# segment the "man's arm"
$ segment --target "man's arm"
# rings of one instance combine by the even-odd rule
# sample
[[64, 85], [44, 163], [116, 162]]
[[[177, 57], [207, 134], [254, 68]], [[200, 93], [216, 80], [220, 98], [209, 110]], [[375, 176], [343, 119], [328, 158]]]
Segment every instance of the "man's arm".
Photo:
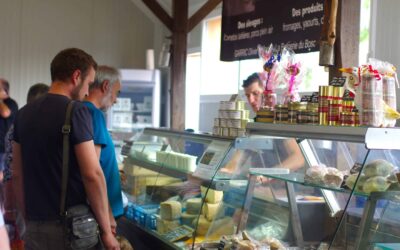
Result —
[[[13, 142], [13, 149], [12, 153], [13, 155], [13, 159], [11, 165], [12, 170], [13, 168], [12, 175], [12, 186], [14, 193], [15, 197], [15, 201], [17, 209], [20, 209], [21, 213], [25, 217], [24, 191], [23, 180], [22, 158], [21, 152], [21, 148], [20, 144], [14, 141]], [[7, 204], [6, 207], [9, 205], [11, 204]]]
[[[112, 213], [112, 209], [110, 204], [108, 202], [109, 208], [109, 215], [111, 230], [114, 235], [116, 235], [116, 229], [117, 225], [114, 217]], [[95, 150], [99, 161], [100, 161], [101, 147], [101, 145], [95, 144]]]
[[107, 192], [104, 175], [99, 163], [93, 141], [91, 140], [75, 145], [74, 148], [81, 174], [83, 182], [89, 202], [99, 224], [102, 234], [103, 243], [106, 245], [107, 249], [119, 249], [118, 243], [112, 234], [109, 219], [109, 209], [107, 196]]

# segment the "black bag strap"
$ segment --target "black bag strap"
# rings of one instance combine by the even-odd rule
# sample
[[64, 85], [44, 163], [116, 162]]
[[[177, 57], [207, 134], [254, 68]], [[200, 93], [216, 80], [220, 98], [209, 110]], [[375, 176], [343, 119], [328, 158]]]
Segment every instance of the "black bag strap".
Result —
[[63, 146], [62, 167], [61, 191], [60, 208], [60, 214], [63, 218], [65, 215], [66, 193], [67, 191], [68, 174], [69, 162], [69, 135], [71, 131], [71, 116], [73, 105], [73, 101], [70, 101], [67, 107], [65, 120], [64, 124], [62, 128], [63, 140]]

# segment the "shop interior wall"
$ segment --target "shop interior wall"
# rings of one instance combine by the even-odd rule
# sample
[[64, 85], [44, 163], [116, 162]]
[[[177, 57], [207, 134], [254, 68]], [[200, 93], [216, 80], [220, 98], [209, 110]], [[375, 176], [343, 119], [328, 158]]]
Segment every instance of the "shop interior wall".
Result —
[[11, 95], [21, 106], [25, 104], [27, 91], [32, 84], [39, 82], [50, 83], [50, 62], [57, 52], [68, 47], [78, 47], [85, 50], [92, 55], [99, 64], [106, 64], [121, 68], [145, 68], [146, 62], [145, 56], [147, 49], [155, 49], [155, 62], [157, 62], [157, 55], [161, 48], [162, 40], [166, 32], [162, 25], [136, 5], [133, 0], [84, 0], [0, 0], [0, 76], [9, 80], [11, 85]]

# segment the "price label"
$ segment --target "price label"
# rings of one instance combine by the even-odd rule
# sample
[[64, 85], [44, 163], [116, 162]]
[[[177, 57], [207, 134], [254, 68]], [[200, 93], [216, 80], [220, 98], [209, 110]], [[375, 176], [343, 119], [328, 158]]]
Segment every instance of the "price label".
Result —
[[333, 77], [329, 85], [339, 87], [343, 87], [345, 83], [347, 78], [345, 77]]
[[163, 237], [167, 240], [171, 242], [175, 242], [176, 241], [182, 239], [186, 237], [192, 236], [194, 229], [188, 226], [184, 225], [181, 226], [176, 228], [163, 235]]

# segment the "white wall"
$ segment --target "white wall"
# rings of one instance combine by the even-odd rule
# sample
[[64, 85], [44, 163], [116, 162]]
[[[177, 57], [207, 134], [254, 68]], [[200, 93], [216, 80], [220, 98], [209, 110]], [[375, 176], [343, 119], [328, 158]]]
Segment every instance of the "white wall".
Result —
[[11, 85], [11, 95], [21, 106], [25, 104], [26, 94], [29, 86], [37, 82], [50, 83], [50, 75], [49, 71], [51, 59], [62, 49], [69, 47], [78, 47], [85, 50], [92, 55], [99, 64], [107, 64], [120, 68], [145, 68], [145, 50], [152, 48], [156, 50], [156, 63], [158, 52], [161, 47], [161, 41], [165, 31], [160, 23], [155, 22], [147, 16], [130, 0], [0, 0], [0, 76], [9, 80]]

